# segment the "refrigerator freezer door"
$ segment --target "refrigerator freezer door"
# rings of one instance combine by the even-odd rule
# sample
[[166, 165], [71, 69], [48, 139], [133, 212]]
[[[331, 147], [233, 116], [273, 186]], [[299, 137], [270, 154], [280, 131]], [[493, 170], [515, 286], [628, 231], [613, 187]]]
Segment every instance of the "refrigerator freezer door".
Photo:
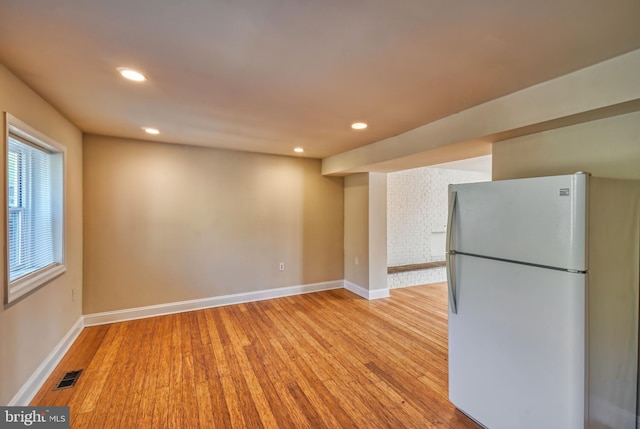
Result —
[[518, 261], [552, 267], [582, 271], [587, 271], [586, 239], [587, 191], [589, 176], [584, 174], [570, 175], [455, 185], [450, 186], [450, 193], [457, 192], [457, 203], [451, 227], [452, 239], [451, 250], [473, 254]]
[[575, 429], [584, 427], [585, 411], [584, 403], [585, 393], [585, 275], [465, 256], [456, 255], [457, 294], [458, 314], [449, 313], [449, 397], [455, 406], [486, 427], [493, 429]]

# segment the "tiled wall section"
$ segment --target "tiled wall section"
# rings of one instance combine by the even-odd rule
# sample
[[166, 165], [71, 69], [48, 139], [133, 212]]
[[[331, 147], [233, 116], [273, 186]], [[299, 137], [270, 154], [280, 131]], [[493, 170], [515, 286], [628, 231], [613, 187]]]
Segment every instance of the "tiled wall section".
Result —
[[[387, 250], [388, 266], [395, 266], [444, 260], [444, 239], [446, 230], [448, 197], [447, 190], [449, 184], [488, 181], [492, 179], [489, 172], [481, 172], [432, 168], [426, 167], [387, 174], [387, 193]], [[388, 288], [403, 287], [445, 281], [446, 275], [444, 267], [393, 274], [388, 276]]]

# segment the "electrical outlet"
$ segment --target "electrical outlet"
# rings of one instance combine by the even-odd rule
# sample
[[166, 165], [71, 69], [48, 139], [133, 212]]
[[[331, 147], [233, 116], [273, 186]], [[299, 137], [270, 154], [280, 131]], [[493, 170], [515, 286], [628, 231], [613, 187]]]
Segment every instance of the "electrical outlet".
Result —
[[72, 298], [72, 302], [75, 302], [76, 300], [76, 295], [77, 297], [76, 290], [74, 287], [71, 292]]
[[355, 265], [359, 265], [359, 259], [357, 256], [355, 259]]
[[285, 266], [284, 262], [281, 262], [279, 265], [279, 269], [280, 271], [284, 271], [285, 270]]

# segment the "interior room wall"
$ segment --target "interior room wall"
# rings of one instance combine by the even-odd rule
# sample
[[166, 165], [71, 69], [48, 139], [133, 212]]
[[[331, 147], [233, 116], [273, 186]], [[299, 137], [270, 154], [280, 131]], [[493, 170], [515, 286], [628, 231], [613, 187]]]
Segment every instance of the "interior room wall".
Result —
[[[57, 278], [16, 302], [0, 307], [0, 404], [8, 404], [54, 348], [65, 336], [81, 316], [82, 272], [82, 133], [58, 112], [5, 68], [0, 65], [0, 111], [6, 111], [34, 128], [65, 146], [67, 150], [66, 171], [65, 252], [66, 272]], [[1, 187], [6, 188], [5, 162], [0, 166]], [[5, 246], [0, 246], [0, 259], [3, 265], [2, 273], [6, 272]], [[0, 122], [3, 137], [6, 133], [4, 118]], [[5, 211], [1, 210], [0, 222], [6, 223]], [[72, 290], [76, 290], [76, 300], [72, 301]], [[5, 294], [2, 287], [0, 294]]]
[[[503, 141], [493, 145], [493, 176], [494, 180], [550, 175], [569, 174], [579, 171], [588, 172], [595, 176], [624, 179], [640, 179], [640, 111], [622, 115]], [[640, 396], [639, 394], [637, 410], [640, 410]], [[640, 378], [640, 361], [638, 371]]]
[[628, 179], [640, 179], [640, 111], [621, 115], [503, 141], [493, 144], [493, 180], [549, 175], [570, 174], [579, 171], [585, 171], [597, 176]]
[[[320, 161], [316, 160], [139, 141], [89, 135], [84, 138], [84, 185], [85, 208], [84, 217], [85, 239], [84, 310], [86, 314], [292, 286], [304, 285], [343, 279], [343, 178], [320, 176]], [[284, 271], [279, 270], [279, 263], [285, 263]]]
[[369, 261], [368, 257], [369, 247], [369, 173], [363, 173], [345, 177], [344, 182], [344, 266], [345, 280], [354, 284], [368, 289], [369, 279]]
[[345, 258], [344, 262], [346, 287], [367, 299], [375, 299], [389, 296], [386, 281], [386, 216], [387, 184], [386, 173], [362, 173], [345, 177]]
[[369, 245], [369, 283], [368, 288], [370, 292], [369, 298], [375, 298], [388, 296], [387, 279], [387, 266], [386, 266], [387, 254], [387, 173], [369, 173], [369, 203], [368, 207], [369, 213], [368, 237]]

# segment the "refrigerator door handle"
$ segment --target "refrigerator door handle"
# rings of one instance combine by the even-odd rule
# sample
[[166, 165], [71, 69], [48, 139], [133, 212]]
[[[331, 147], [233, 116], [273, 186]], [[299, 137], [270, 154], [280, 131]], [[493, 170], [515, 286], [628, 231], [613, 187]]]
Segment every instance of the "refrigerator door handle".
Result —
[[448, 224], [446, 240], [446, 268], [447, 272], [448, 294], [450, 307], [452, 314], [457, 314], [456, 292], [455, 277], [454, 260], [455, 250], [451, 250], [452, 244], [452, 232], [454, 228], [454, 216], [457, 200], [457, 191], [451, 191], [449, 195], [448, 220]]

